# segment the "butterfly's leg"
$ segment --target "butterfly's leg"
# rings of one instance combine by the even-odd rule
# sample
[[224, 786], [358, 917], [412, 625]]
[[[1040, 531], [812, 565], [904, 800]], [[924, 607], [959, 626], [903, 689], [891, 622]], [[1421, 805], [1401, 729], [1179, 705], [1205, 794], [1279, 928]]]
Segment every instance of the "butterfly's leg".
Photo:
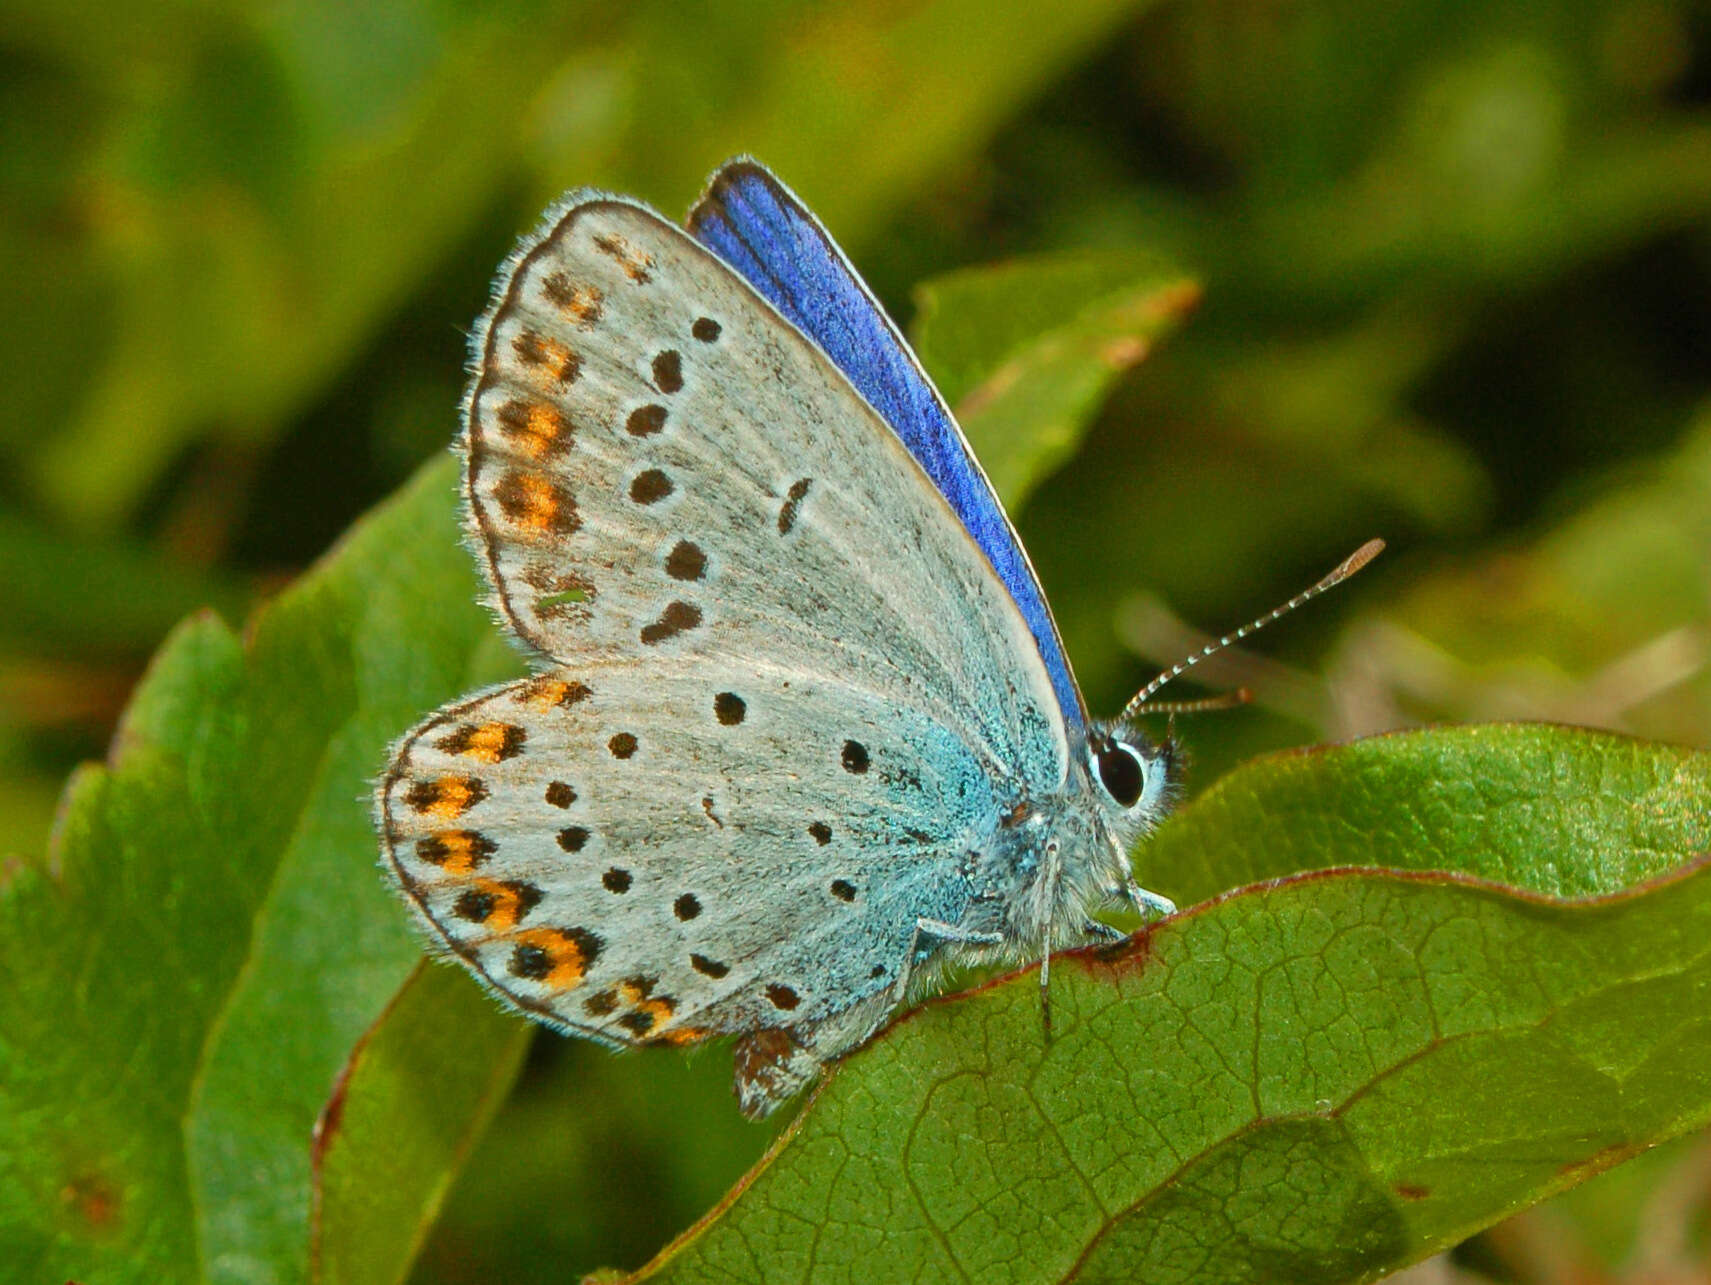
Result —
[[1124, 888], [1124, 895], [1137, 910], [1148, 912], [1159, 918], [1167, 917], [1177, 912], [1177, 907], [1171, 900], [1142, 888], [1131, 877]]
[[924, 935], [948, 944], [993, 945], [1002, 943], [1005, 939], [1002, 933], [995, 931], [967, 929], [935, 919], [917, 918], [913, 943], [918, 946], [920, 937]]
[[1085, 936], [1092, 938], [1099, 938], [1108, 942], [1116, 942], [1126, 940], [1127, 934], [1111, 925], [1090, 918], [1083, 920], [1082, 931]]
[[1005, 940], [1000, 932], [966, 929], [943, 921], [918, 917], [912, 932], [909, 946], [894, 989], [892, 1005], [899, 1004], [905, 999], [909, 981], [916, 967], [924, 961], [931, 948], [922, 939], [942, 944], [981, 945], [997, 945]]

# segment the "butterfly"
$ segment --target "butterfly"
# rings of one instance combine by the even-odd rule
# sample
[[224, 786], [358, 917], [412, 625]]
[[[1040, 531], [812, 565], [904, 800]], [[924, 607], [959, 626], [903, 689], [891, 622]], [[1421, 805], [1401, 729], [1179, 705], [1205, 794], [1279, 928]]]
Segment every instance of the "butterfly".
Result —
[[1179, 764], [1173, 739], [1090, 719], [1041, 588], [1014, 529], [951, 413], [894, 325], [815, 216], [766, 168], [745, 157], [720, 168], [683, 228], [625, 197], [584, 189], [565, 196], [505, 262], [475, 333], [460, 443], [467, 528], [501, 621], [539, 660], [534, 674], [444, 707], [398, 742], [375, 799], [385, 868], [433, 940], [504, 1001], [552, 1028], [613, 1046], [690, 1044], [734, 1034], [735, 1090], [744, 1114], [762, 1117], [874, 1034], [915, 985], [944, 964], [1048, 959], [1053, 948], [1122, 936], [1088, 911], [1113, 899], [1155, 916], [1174, 907], [1134, 881], [1128, 853], [1171, 805]]

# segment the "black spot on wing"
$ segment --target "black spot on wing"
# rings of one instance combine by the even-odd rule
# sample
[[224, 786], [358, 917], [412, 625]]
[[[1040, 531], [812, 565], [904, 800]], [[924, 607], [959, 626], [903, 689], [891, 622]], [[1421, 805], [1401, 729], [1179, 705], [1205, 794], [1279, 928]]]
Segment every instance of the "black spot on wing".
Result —
[[645, 437], [657, 434], [664, 428], [668, 413], [664, 406], [657, 404], [649, 404], [639, 407], [631, 412], [626, 421], [626, 431], [634, 436]]
[[810, 489], [812, 479], [804, 478], [793, 483], [789, 489], [784, 503], [781, 507], [777, 520], [777, 529], [781, 535], [788, 534], [795, 524], [801, 503]]
[[680, 581], [697, 581], [702, 579], [706, 565], [706, 556], [699, 546], [689, 540], [680, 540], [667, 555], [665, 566], [667, 574]]
[[632, 479], [629, 489], [629, 496], [632, 501], [639, 504], [650, 505], [670, 495], [675, 488], [669, 476], [660, 469], [652, 468], [638, 474]]
[[664, 394], [676, 394], [683, 386], [681, 355], [673, 349], [659, 352], [654, 358], [652, 364], [652, 373], [655, 386]]
[[691, 604], [674, 600], [666, 606], [658, 620], [642, 628], [639, 635], [642, 643], [652, 645], [659, 643], [698, 626], [703, 619], [701, 609]]

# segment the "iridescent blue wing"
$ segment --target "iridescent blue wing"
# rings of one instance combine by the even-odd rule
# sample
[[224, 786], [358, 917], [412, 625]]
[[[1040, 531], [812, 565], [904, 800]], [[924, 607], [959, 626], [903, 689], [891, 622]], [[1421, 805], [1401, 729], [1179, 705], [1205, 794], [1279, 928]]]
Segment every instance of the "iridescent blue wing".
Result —
[[1043, 591], [1014, 529], [954, 418], [900, 333], [825, 229], [784, 184], [759, 163], [743, 157], [720, 168], [687, 221], [691, 233], [735, 270], [828, 356], [896, 433], [951, 506], [1014, 600], [1033, 635], [1067, 726], [1080, 732], [1086, 721], [1081, 698]]

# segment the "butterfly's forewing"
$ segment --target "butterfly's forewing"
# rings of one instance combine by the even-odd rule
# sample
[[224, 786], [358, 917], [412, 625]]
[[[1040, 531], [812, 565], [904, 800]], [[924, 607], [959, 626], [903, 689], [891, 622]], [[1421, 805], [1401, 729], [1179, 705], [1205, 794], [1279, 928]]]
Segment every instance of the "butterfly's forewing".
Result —
[[968, 903], [964, 859], [1014, 801], [1061, 787], [1068, 749], [1049, 674], [1011, 597], [918, 464], [840, 372], [726, 265], [651, 210], [591, 194], [568, 202], [510, 261], [480, 332], [464, 437], [469, 518], [504, 619], [556, 664], [543, 675], [444, 710], [401, 742], [379, 798], [389, 864], [403, 889], [447, 946], [513, 1002], [561, 1025], [611, 1041], [687, 1040], [720, 1030], [782, 1030], [829, 1058], [867, 1034], [863, 1006], [880, 1005], [899, 976], [918, 916], [957, 921]]
[[795, 325], [816, 342], [887, 421], [944, 496], [1010, 592], [1029, 627], [1048, 672], [1065, 722], [1076, 730], [1086, 723], [1082, 702], [1046, 599], [1015, 531], [945, 403], [879, 303], [813, 214], [766, 167], [745, 158], [722, 167], [689, 217], [690, 231], [733, 267]]

